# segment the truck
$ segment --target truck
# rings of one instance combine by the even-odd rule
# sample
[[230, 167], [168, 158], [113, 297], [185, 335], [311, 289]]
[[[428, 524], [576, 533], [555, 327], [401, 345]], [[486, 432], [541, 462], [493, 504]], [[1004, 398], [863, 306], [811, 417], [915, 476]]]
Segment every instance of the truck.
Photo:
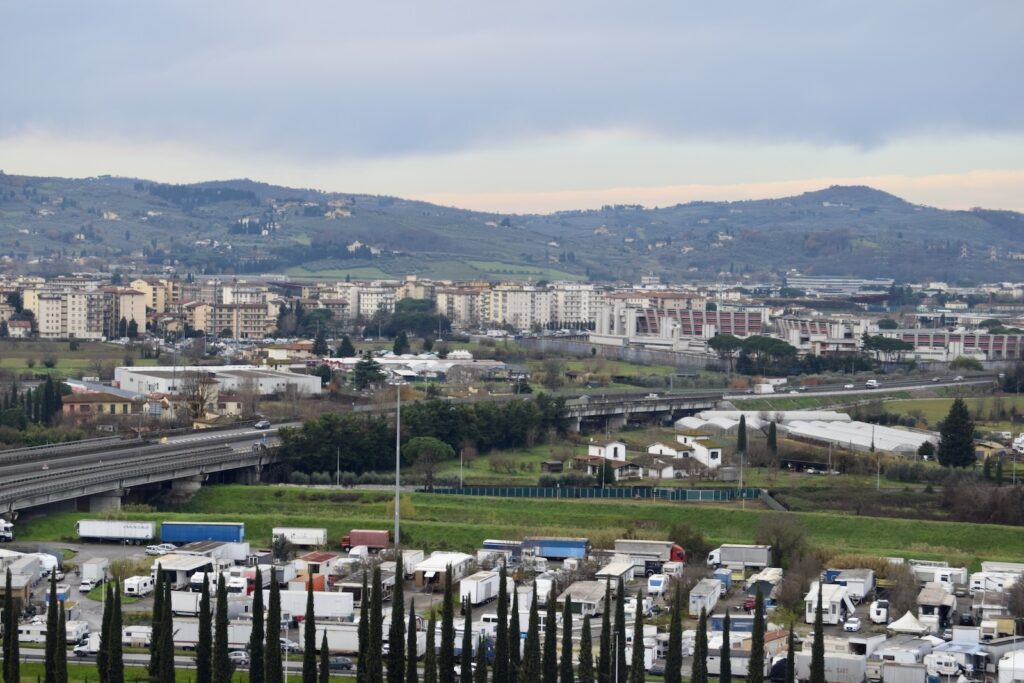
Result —
[[201, 593], [197, 592], [175, 591], [171, 591], [171, 610], [173, 615], [185, 615], [194, 616], [199, 614], [200, 607]]
[[763, 545], [726, 544], [708, 553], [707, 564], [714, 567], [725, 567], [734, 571], [745, 571], [749, 569], [762, 569], [770, 565], [771, 559], [771, 546]]
[[[835, 652], [826, 652], [824, 660], [825, 678], [830, 683], [864, 683], [866, 671], [866, 659], [863, 655], [859, 655]], [[810, 679], [811, 654], [808, 647], [807, 651], [795, 652], [795, 670], [797, 680], [806, 680]], [[886, 679], [886, 683], [890, 681]]]
[[81, 576], [80, 592], [86, 593], [96, 586], [102, 584], [106, 579], [109, 569], [109, 560], [105, 558], [92, 558], [83, 563], [80, 570]]
[[645, 576], [661, 573], [666, 562], [685, 562], [686, 555], [683, 547], [671, 541], [624, 539], [619, 539], [614, 542], [614, 549], [616, 553], [631, 556], [638, 571], [642, 571]]
[[[173, 623], [173, 642], [176, 649], [194, 650], [199, 640], [199, 619], [174, 618]], [[228, 650], [243, 650], [247, 648], [250, 639], [252, 628], [252, 620], [233, 620], [228, 622], [227, 635]]]
[[390, 531], [383, 530], [351, 529], [349, 533], [341, 538], [340, 543], [341, 548], [347, 552], [356, 546], [365, 546], [369, 551], [374, 553], [389, 547], [391, 542]]
[[536, 599], [539, 606], [546, 606], [548, 601], [552, 594], [557, 578], [555, 572], [545, 572], [535, 577], [534, 581], [536, 593]]
[[135, 545], [152, 541], [155, 536], [155, 523], [149, 522], [114, 520], [79, 520], [75, 526], [77, 534], [82, 541], [90, 541], [128, 543]]
[[584, 558], [590, 553], [590, 544], [589, 539], [583, 538], [549, 537], [528, 537], [523, 540], [522, 546], [524, 551], [530, 548], [535, 556], [542, 557], [552, 560], [563, 560], [567, 558]]
[[93, 632], [88, 635], [88, 637], [73, 648], [74, 655], [79, 658], [93, 656], [97, 655], [100, 650], [101, 638], [101, 634], [97, 632]]
[[154, 584], [153, 577], [148, 576], [133, 576], [124, 580], [124, 594], [128, 596], [143, 597], [153, 592], [154, 588]]
[[459, 590], [462, 604], [481, 605], [496, 599], [499, 593], [500, 579], [499, 573], [495, 571], [480, 571], [462, 579]]
[[404, 549], [401, 551], [402, 557], [402, 565], [405, 578], [412, 578], [414, 574], [413, 568], [424, 560], [425, 556], [423, 549]]
[[[56, 589], [56, 600], [59, 602], [64, 602], [70, 599], [71, 586], [67, 584], [57, 584]], [[51, 602], [50, 587], [48, 583], [44, 592], [44, 602], [48, 604], [52, 603]]]
[[244, 543], [245, 523], [193, 522], [185, 522], [163, 521], [160, 528], [160, 540], [165, 543], [171, 543], [179, 545], [200, 541], [216, 541], [228, 543]]
[[[18, 642], [37, 643], [45, 643], [47, 636], [47, 624], [44, 618], [36, 617], [31, 623], [18, 625]], [[66, 637], [68, 643], [78, 643], [89, 635], [88, 622], [73, 620], [66, 622]]]
[[753, 388], [753, 394], [775, 394], [774, 386], [771, 384], [755, 384]]
[[[359, 649], [359, 627], [358, 622], [346, 623], [329, 623], [318, 620], [316, 624], [315, 640], [319, 645], [326, 633], [328, 649], [330, 653], [357, 653]], [[305, 638], [305, 623], [299, 623], [297, 642], [303, 643]]]
[[[354, 596], [350, 593], [313, 591], [315, 613], [318, 619], [334, 619], [343, 620], [352, 618], [355, 613], [354, 606]], [[307, 590], [283, 590], [279, 592], [281, 611], [297, 615], [305, 614], [306, 608]], [[264, 605], [269, 604], [269, 594], [264, 594]]]
[[514, 563], [519, 561], [522, 550], [522, 542], [518, 541], [494, 539], [485, 539], [482, 546], [484, 550], [492, 551], [504, 554]]
[[272, 542], [283, 537], [287, 542], [294, 546], [313, 547], [325, 546], [327, 543], [327, 530], [324, 528], [306, 528], [276, 527], [272, 529]]
[[11, 522], [0, 518], [0, 542], [12, 542], [15, 540], [14, 529], [14, 524]]

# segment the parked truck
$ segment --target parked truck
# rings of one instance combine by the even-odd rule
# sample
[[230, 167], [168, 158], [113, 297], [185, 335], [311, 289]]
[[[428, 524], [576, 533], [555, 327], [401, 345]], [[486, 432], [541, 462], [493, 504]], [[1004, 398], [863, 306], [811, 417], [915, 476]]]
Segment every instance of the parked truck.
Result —
[[[331, 623], [318, 620], [316, 624], [315, 642], [321, 643], [325, 633], [329, 652], [346, 654], [359, 652], [359, 627], [358, 622], [346, 623]], [[305, 638], [305, 623], [299, 623], [297, 642], [303, 643]]]
[[584, 558], [590, 553], [590, 542], [587, 538], [541, 537], [528, 537], [523, 540], [523, 550], [531, 549], [534, 556], [546, 558], [550, 560], [563, 560], [569, 558]]
[[686, 558], [685, 551], [683, 547], [671, 541], [619, 539], [614, 542], [614, 549], [617, 554], [627, 555], [632, 558], [638, 572], [642, 571], [645, 576], [662, 573], [665, 562], [685, 562]]
[[199, 614], [201, 596], [201, 592], [171, 591], [171, 610], [174, 615], [194, 616]]
[[[354, 596], [350, 593], [313, 591], [314, 609], [318, 619], [351, 619], [355, 613], [354, 606]], [[281, 590], [280, 595], [281, 611], [299, 615], [305, 614], [306, 608], [307, 590]], [[264, 598], [264, 604], [269, 604], [269, 593]]]
[[316, 547], [325, 546], [327, 542], [327, 530], [324, 528], [304, 528], [276, 527], [272, 529], [272, 541], [276, 541], [279, 537], [283, 537], [287, 542], [294, 546], [311, 547]]
[[462, 604], [481, 605], [497, 598], [500, 584], [500, 574], [495, 571], [480, 571], [461, 580], [459, 590]]
[[340, 547], [346, 552], [357, 546], [365, 546], [372, 554], [389, 547], [391, 540], [389, 531], [385, 530], [376, 530], [354, 529], [340, 539]]
[[[194, 650], [199, 640], [199, 619], [192, 619], [174, 618], [173, 623], [173, 642], [176, 649]], [[228, 650], [243, 650], [247, 648], [250, 639], [252, 628], [252, 620], [232, 620], [227, 623], [227, 640]]]
[[762, 569], [770, 565], [771, 559], [771, 546], [763, 545], [726, 544], [708, 553], [707, 564], [716, 567], [725, 567], [734, 571], [745, 571], [749, 569]]
[[95, 587], [101, 584], [106, 580], [109, 570], [109, 560], [105, 558], [92, 558], [83, 563], [81, 567], [81, 583], [79, 589], [81, 593], [87, 593]]
[[160, 540], [164, 543], [171, 543], [179, 545], [200, 541], [216, 541], [228, 543], [244, 543], [245, 523], [191, 522], [180, 522], [166, 521], [161, 523], [160, 534]]
[[0, 542], [12, 542], [15, 540], [14, 529], [14, 524], [11, 522], [0, 518]]
[[[866, 660], [863, 655], [859, 655], [835, 652], [825, 652], [824, 667], [825, 679], [831, 683], [861, 683], [865, 680]], [[806, 680], [810, 679], [811, 654], [809, 650], [795, 653], [795, 670], [797, 680]], [[888, 678], [885, 683], [889, 683]]]
[[82, 541], [94, 541], [138, 544], [151, 542], [155, 536], [155, 523], [151, 522], [111, 520], [81, 520], [76, 523], [76, 532]]

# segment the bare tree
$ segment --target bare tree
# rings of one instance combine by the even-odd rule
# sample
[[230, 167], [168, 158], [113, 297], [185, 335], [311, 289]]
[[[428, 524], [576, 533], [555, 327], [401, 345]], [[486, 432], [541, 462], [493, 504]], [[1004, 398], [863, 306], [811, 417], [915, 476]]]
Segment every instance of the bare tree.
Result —
[[243, 418], [250, 418], [258, 413], [260, 402], [260, 396], [258, 386], [255, 380], [251, 377], [245, 377], [239, 386], [238, 393], [238, 398]]
[[207, 413], [207, 408], [218, 396], [217, 382], [204, 373], [195, 371], [185, 373], [181, 382], [180, 394], [182, 403], [187, 411], [189, 418], [193, 420], [203, 417]]

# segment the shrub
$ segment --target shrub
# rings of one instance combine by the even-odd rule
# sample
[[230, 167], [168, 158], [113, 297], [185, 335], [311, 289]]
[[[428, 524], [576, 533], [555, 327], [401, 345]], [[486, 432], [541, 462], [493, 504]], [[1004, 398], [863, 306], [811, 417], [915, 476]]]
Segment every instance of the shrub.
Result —
[[289, 483], [300, 485], [308, 485], [310, 481], [309, 475], [302, 472], [294, 471], [289, 474], [288, 479]]
[[332, 475], [326, 472], [314, 472], [310, 478], [312, 484], [317, 485], [329, 485], [333, 483], [333, 479]]

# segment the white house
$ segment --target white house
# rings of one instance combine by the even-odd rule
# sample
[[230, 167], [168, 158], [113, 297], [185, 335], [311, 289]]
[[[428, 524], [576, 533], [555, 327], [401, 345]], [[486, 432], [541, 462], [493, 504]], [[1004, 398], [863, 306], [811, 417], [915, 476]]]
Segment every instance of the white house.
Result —
[[[855, 606], [849, 597], [847, 587], [836, 584], [822, 584], [822, 589], [823, 623], [833, 625], [843, 622], [847, 616], [854, 614]], [[814, 624], [818, 595], [818, 582], [814, 580], [805, 598], [805, 621], [809, 624]]]
[[626, 446], [623, 442], [613, 441], [603, 446], [594, 444], [588, 445], [588, 456], [593, 456], [615, 461], [625, 461], [626, 457]]
[[685, 457], [690, 457], [699, 462], [710, 470], [716, 469], [722, 465], [722, 446], [713, 440], [706, 433], [688, 430], [676, 436], [677, 441], [688, 449], [683, 451]]

